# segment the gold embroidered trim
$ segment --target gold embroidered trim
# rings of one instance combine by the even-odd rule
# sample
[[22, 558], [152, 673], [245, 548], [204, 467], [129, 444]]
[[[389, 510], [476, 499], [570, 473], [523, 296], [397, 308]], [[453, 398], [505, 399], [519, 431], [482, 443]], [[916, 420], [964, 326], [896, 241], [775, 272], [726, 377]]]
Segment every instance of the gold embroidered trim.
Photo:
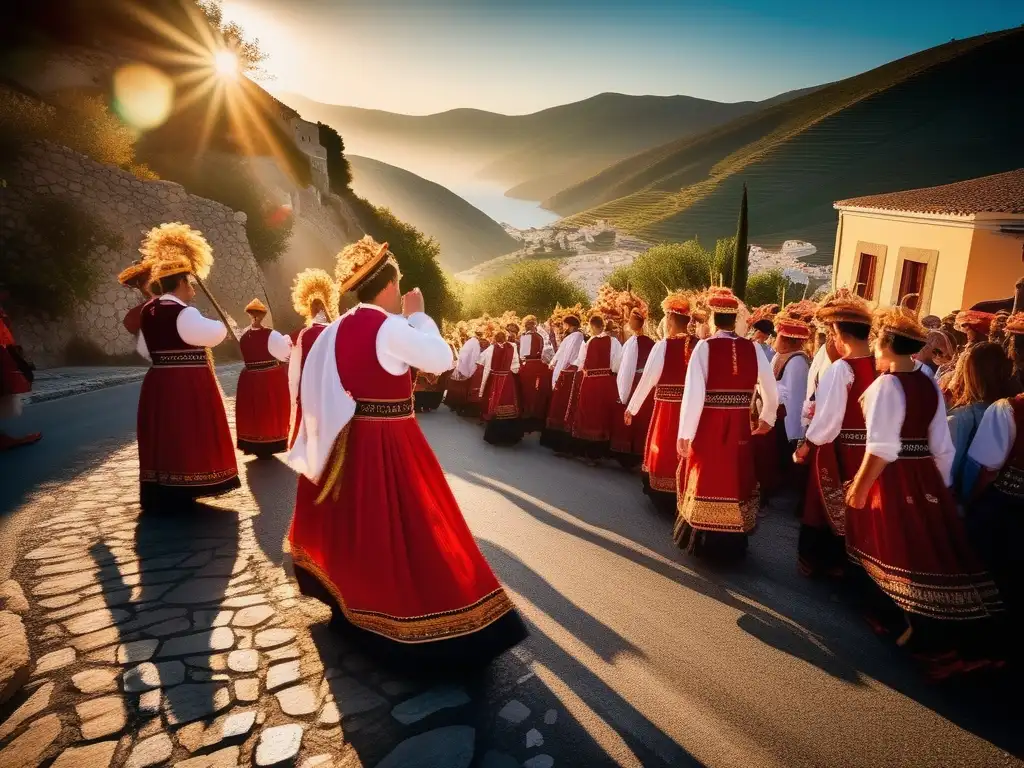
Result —
[[414, 413], [414, 398], [408, 398], [399, 400], [357, 400], [354, 419], [372, 419], [377, 420], [382, 419], [411, 417]]
[[149, 482], [169, 486], [193, 486], [216, 485], [238, 476], [237, 468], [233, 468], [215, 472], [195, 473], [180, 473], [160, 472], [152, 470], [140, 470], [140, 482]]
[[710, 409], [749, 409], [755, 391], [750, 390], [714, 390], [706, 392], [705, 397], [704, 407]]
[[929, 458], [932, 456], [928, 439], [910, 439], [901, 441], [900, 449], [898, 459], [912, 459]]
[[252, 371], [263, 371], [276, 369], [281, 364], [276, 360], [261, 361], [245, 364], [245, 369]]
[[666, 477], [649, 474], [649, 487], [653, 490], [664, 492], [677, 492], [677, 481], [675, 476]]
[[684, 385], [660, 385], [656, 387], [654, 398], [656, 402], [682, 402], [684, 390]]
[[864, 446], [867, 442], [867, 429], [862, 430], [844, 430], [840, 432], [837, 439], [844, 445], [855, 446]]
[[1020, 499], [1024, 499], [1024, 470], [1013, 466], [1005, 466], [992, 484], [995, 489], [1006, 495]]
[[151, 351], [150, 356], [153, 367], [206, 367], [212, 358], [208, 349], [196, 349], [194, 350], [162, 351]]
[[590, 378], [604, 377], [611, 376], [612, 372], [610, 368], [600, 368], [598, 369], [584, 369], [582, 373], [585, 377]]
[[287, 433], [283, 435], [274, 437], [258, 436], [249, 436], [238, 433], [238, 440], [250, 443], [270, 443], [279, 442], [288, 438], [288, 434]]
[[818, 465], [819, 487], [819, 494], [829, 522], [836, 536], [845, 536], [846, 518], [846, 507], [845, 498], [848, 484], [844, 484], [840, 477], [832, 477], [832, 472], [827, 468]]
[[469, 606], [443, 612], [410, 617], [398, 617], [378, 612], [354, 609], [348, 606], [341, 592], [325, 572], [301, 546], [292, 544], [292, 557], [295, 565], [304, 569], [317, 579], [332, 596], [348, 621], [361, 629], [381, 635], [397, 642], [416, 643], [444, 640], [480, 631], [515, 608], [501, 586]]
[[[756, 517], [760, 504], [757, 492], [748, 500], [712, 497], [698, 497], [695, 492], [699, 476], [698, 470], [694, 469], [687, 475], [686, 490], [683, 496], [677, 503], [677, 511], [693, 529], [722, 532], [750, 533], [756, 526]], [[678, 475], [682, 472], [683, 461], [677, 473], [677, 487], [679, 487]]]

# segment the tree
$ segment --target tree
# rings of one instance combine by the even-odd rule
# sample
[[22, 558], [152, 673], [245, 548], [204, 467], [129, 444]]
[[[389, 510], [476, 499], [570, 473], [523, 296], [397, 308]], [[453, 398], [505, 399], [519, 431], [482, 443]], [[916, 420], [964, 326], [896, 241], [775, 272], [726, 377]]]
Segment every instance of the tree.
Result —
[[807, 284], [792, 281], [779, 269], [772, 269], [755, 273], [749, 277], [746, 284], [745, 301], [749, 307], [755, 307], [767, 304], [777, 303], [783, 306], [791, 302], [800, 300], [807, 289]]
[[463, 314], [469, 317], [475, 317], [487, 313], [495, 317], [510, 309], [520, 315], [533, 314], [540, 318], [547, 318], [557, 304], [572, 306], [578, 303], [588, 305], [588, 298], [583, 288], [562, 274], [557, 260], [524, 260], [514, 265], [509, 272], [464, 287]]
[[349, 190], [352, 179], [350, 164], [344, 154], [345, 146], [342, 138], [336, 130], [327, 124], [318, 122], [319, 136], [319, 143], [325, 148], [327, 155], [327, 162], [330, 191], [340, 195]]
[[745, 300], [749, 270], [748, 233], [748, 199], [746, 183], [744, 183], [736, 236], [734, 254], [730, 279], [733, 292], [741, 300]]
[[244, 29], [236, 22], [224, 20], [222, 0], [195, 0], [195, 4], [210, 25], [221, 37], [225, 46], [231, 50], [237, 58], [240, 72], [253, 79], [260, 80], [269, 80], [274, 78], [262, 67], [270, 56], [261, 48], [259, 38], [246, 39]]

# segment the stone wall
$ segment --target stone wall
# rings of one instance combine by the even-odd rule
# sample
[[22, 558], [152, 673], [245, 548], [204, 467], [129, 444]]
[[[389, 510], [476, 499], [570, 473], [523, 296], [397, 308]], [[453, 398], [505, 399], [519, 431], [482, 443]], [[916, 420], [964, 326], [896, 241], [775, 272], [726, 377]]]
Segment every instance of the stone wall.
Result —
[[[143, 181], [126, 171], [94, 161], [64, 147], [38, 141], [25, 147], [0, 197], [0, 222], [4, 231], [26, 226], [25, 214], [40, 196], [61, 195], [88, 209], [122, 237], [123, 245], [115, 251], [100, 246], [94, 254], [99, 284], [91, 301], [76, 307], [70, 317], [54, 321], [23, 315], [12, 316], [15, 334], [29, 356], [40, 368], [63, 364], [69, 343], [76, 337], [89, 340], [108, 356], [131, 355], [136, 340], [120, 325], [125, 312], [141, 300], [141, 295], [117, 284], [116, 275], [138, 256], [138, 247], [145, 232], [153, 226], [170, 221], [183, 221], [202, 231], [213, 247], [215, 262], [207, 284], [226, 312], [237, 322], [245, 326], [244, 306], [257, 296], [274, 311], [275, 303], [268, 297], [263, 276], [248, 243], [245, 226], [246, 216], [221, 204], [187, 193], [181, 185], [165, 181]], [[201, 294], [195, 303], [206, 316], [215, 316], [212, 308]], [[229, 341], [216, 350], [222, 359], [237, 354]], [[3, 258], [31, 258], [30, 254], [4, 253]]]

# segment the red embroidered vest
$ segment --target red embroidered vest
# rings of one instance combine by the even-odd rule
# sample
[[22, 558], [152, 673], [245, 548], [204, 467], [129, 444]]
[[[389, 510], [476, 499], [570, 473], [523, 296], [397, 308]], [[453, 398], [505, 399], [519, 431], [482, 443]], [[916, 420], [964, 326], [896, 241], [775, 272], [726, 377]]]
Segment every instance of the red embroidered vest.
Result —
[[688, 335], [666, 338], [665, 358], [662, 372], [655, 391], [655, 400], [667, 402], [681, 402], [683, 394], [686, 375], [693, 349], [698, 341], [696, 337]]
[[378, 361], [376, 343], [378, 332], [388, 316], [383, 312], [369, 308], [360, 308], [343, 320], [336, 337], [336, 358], [338, 371], [343, 387], [357, 401], [369, 402], [378, 401], [405, 401], [411, 399], [413, 388], [412, 379], [408, 372], [395, 376], [386, 371]]
[[508, 342], [496, 344], [494, 352], [492, 353], [490, 374], [506, 374], [510, 372], [512, 362], [514, 353], [514, 346]]
[[754, 343], [746, 339], [735, 337], [716, 337], [707, 340], [708, 350], [708, 366], [704, 407], [718, 409], [738, 409], [749, 410], [758, 380], [758, 364]]
[[240, 340], [240, 345], [244, 361], [248, 369], [257, 370], [275, 367], [280, 363], [269, 353], [269, 340], [272, 329], [262, 327], [246, 329]]
[[176, 324], [179, 315], [186, 307], [174, 301], [157, 298], [151, 300], [143, 307], [140, 331], [143, 336], [154, 367], [179, 366], [206, 366], [208, 361], [208, 353], [205, 348], [187, 344], [179, 335]]
[[898, 460], [918, 459], [932, 456], [928, 439], [929, 427], [938, 407], [938, 393], [931, 378], [918, 371], [904, 373], [890, 373], [884, 374], [896, 377], [903, 389], [906, 403], [906, 410], [900, 436], [901, 440], [901, 448]]
[[592, 376], [600, 374], [610, 374], [610, 362], [612, 341], [610, 336], [602, 336], [591, 339], [587, 346], [583, 369], [588, 376]]
[[865, 416], [860, 401], [863, 394], [878, 376], [874, 356], [851, 358], [844, 360], [852, 369], [855, 378], [848, 391], [846, 409], [844, 415], [839, 441], [845, 444], [866, 446], [866, 425]]

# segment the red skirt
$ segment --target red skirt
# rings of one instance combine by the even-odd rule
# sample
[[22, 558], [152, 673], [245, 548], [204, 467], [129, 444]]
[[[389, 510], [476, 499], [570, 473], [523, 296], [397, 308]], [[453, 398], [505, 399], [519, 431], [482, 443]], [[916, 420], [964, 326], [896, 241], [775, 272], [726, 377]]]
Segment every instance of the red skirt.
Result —
[[642, 468], [646, 474], [648, 487], [653, 491], [675, 494], [680, 490], [677, 486], [678, 473], [680, 461], [677, 449], [682, 390], [680, 386], [677, 400], [675, 393], [668, 394], [668, 399], [651, 399], [653, 411], [646, 435]]
[[468, 399], [468, 395], [469, 379], [456, 379], [449, 377], [447, 384], [447, 389], [444, 399], [444, 403], [452, 410], [457, 411], [461, 409]]
[[611, 435], [613, 411], [619, 406], [616, 379], [610, 370], [584, 371], [578, 376], [580, 380], [579, 385], [578, 404], [574, 412], [571, 430], [575, 451], [592, 458], [598, 458], [608, 453]]
[[509, 372], [490, 374], [487, 381], [482, 418], [486, 421], [497, 420], [512, 420], [519, 419], [521, 414], [517, 382], [514, 375]]
[[522, 403], [522, 417], [524, 421], [524, 428], [530, 431], [540, 430], [544, 427], [551, 395], [551, 369], [539, 359], [531, 359], [523, 362], [518, 374]]
[[155, 366], [150, 368], [143, 379], [138, 406], [137, 433], [143, 503], [220, 495], [240, 486], [235, 454], [220, 388], [212, 370], [212, 361], [206, 366]]
[[792, 466], [792, 456], [785, 428], [785, 408], [779, 405], [775, 425], [768, 433], [751, 437], [756, 476], [762, 496], [771, 496], [783, 488]]
[[237, 387], [235, 411], [238, 449], [246, 453], [266, 456], [286, 450], [289, 438], [290, 402], [287, 369], [284, 365], [277, 364], [272, 367], [259, 369], [244, 368], [240, 373]]
[[946, 488], [932, 456], [926, 455], [919, 458], [903, 458], [887, 466], [869, 493], [868, 503], [862, 510], [848, 509], [846, 515], [847, 548], [852, 560], [860, 564], [885, 594], [906, 612], [937, 619], [981, 619], [1002, 608], [1001, 600], [994, 582], [969, 546], [967, 535], [950, 491]]
[[610, 450], [620, 457], [620, 461], [627, 461], [633, 466], [643, 464], [648, 438], [648, 434], [654, 411], [654, 396], [651, 392], [633, 419], [630, 425], [626, 425], [623, 419], [627, 404], [615, 404], [612, 418]]
[[314, 502], [323, 487], [300, 480], [295, 512], [288, 540], [302, 591], [327, 600], [367, 642], [393, 653], [398, 646], [445, 654], [449, 660], [462, 661], [475, 654], [494, 655], [526, 636], [514, 607], [480, 552], [436, 458], [414, 418], [363, 419], [357, 416], [350, 424], [342, 455], [333, 456], [324, 473], [325, 479], [340, 467], [341, 477], [319, 505]]
[[564, 451], [567, 446], [568, 436], [567, 418], [573, 397], [573, 390], [576, 379], [576, 366], [568, 366], [560, 372], [553, 389], [548, 409], [544, 430], [539, 443], [556, 451]]
[[468, 381], [467, 399], [463, 411], [464, 415], [477, 416], [482, 415], [484, 404], [483, 397], [480, 391], [480, 387], [483, 379], [483, 364], [478, 363], [476, 366], [472, 375]]

